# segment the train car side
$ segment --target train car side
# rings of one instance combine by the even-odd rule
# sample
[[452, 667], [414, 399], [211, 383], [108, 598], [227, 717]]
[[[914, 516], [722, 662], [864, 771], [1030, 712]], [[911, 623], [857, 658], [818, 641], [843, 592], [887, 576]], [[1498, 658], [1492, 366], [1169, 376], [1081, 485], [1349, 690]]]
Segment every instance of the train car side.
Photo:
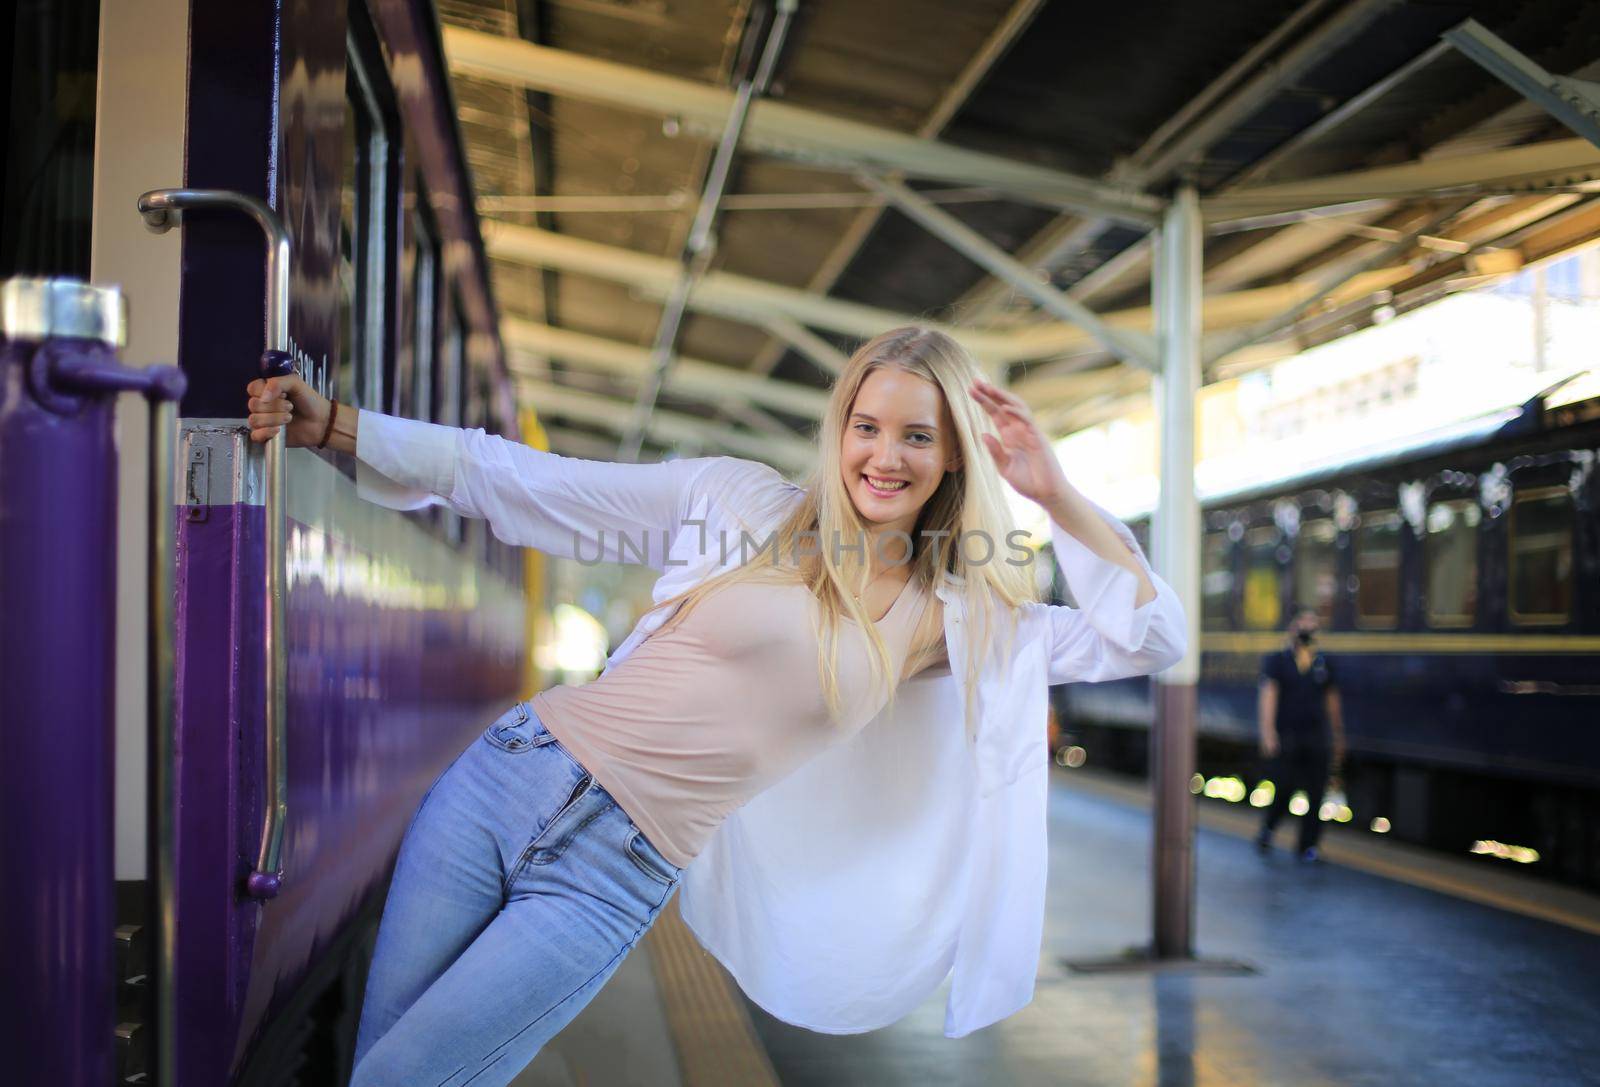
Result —
[[[280, 893], [262, 900], [245, 889], [261, 839], [266, 799], [266, 523], [262, 456], [243, 430], [245, 391], [262, 348], [262, 241], [246, 218], [189, 214], [180, 232], [183, 251], [178, 357], [189, 378], [179, 441], [176, 842], [172, 1000], [176, 1083], [333, 1081], [347, 1073], [365, 956], [394, 854], [411, 814], [429, 785], [503, 705], [527, 693], [528, 630], [523, 561], [485, 529], [438, 508], [398, 513], [359, 500], [351, 458], [307, 448], [288, 451], [285, 476], [286, 774]], [[192, 10], [184, 185], [256, 195], [276, 211], [292, 238], [289, 326], [296, 372], [345, 404], [516, 436], [517, 426], [480, 235], [431, 4], [359, 0], [346, 6], [202, 5]], [[139, 925], [144, 880], [123, 880], [119, 921]], [[154, 1010], [130, 1001], [122, 1016], [133, 1027]]]
[[[1600, 740], [1592, 726], [1600, 691], [1593, 663], [1600, 646], [1600, 481], [1594, 471], [1600, 428], [1593, 402], [1556, 411], [1528, 413], [1479, 442], [1413, 450], [1402, 457], [1205, 503], [1202, 572], [1202, 671], [1198, 701], [1202, 767], [1208, 773], [1257, 777], [1255, 702], [1260, 657], [1281, 644], [1283, 626], [1296, 603], [1318, 608], [1324, 622], [1321, 643], [1339, 670], [1349, 739], [1351, 803], [1361, 817], [1384, 816], [1398, 837], [1454, 849], [1483, 838], [1535, 842], [1552, 875], [1600, 886], [1600, 844], [1585, 830], [1600, 812]], [[1116, 732], [1148, 728], [1148, 692], [1144, 683], [1128, 682], [1063, 690], [1061, 717], [1102, 748], [1103, 757], [1133, 769], [1142, 766], [1143, 744]]]

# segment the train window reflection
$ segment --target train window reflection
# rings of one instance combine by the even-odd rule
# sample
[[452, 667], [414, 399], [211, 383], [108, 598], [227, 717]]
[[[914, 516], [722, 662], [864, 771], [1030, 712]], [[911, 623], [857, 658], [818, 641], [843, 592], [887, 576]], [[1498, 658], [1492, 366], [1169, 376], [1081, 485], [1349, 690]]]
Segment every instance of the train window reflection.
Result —
[[1565, 622], [1571, 614], [1573, 510], [1571, 495], [1565, 487], [1547, 487], [1520, 493], [1515, 497], [1510, 516], [1510, 612], [1512, 620], [1520, 624]]
[[439, 302], [438, 279], [439, 245], [436, 232], [427, 211], [427, 203], [419, 184], [417, 210], [413, 217], [413, 344], [410, 414], [417, 419], [431, 420], [433, 410], [433, 379], [436, 349], [436, 319]]
[[1393, 628], [1398, 624], [1401, 520], [1397, 510], [1363, 512], [1355, 534], [1356, 610], [1357, 625], [1366, 628]]
[[1471, 626], [1476, 616], [1478, 575], [1477, 530], [1481, 516], [1478, 503], [1470, 498], [1432, 503], [1427, 509], [1424, 548], [1427, 613], [1429, 624], [1436, 627], [1454, 627]]
[[340, 242], [336, 274], [339, 312], [338, 345], [332, 386], [327, 391], [336, 396], [347, 397], [346, 391], [355, 385], [356, 351], [357, 279], [354, 266], [355, 240], [359, 233], [357, 224], [358, 186], [357, 179], [360, 118], [355, 102], [347, 94], [343, 135], [339, 236]]
[[[461, 394], [463, 386], [462, 370], [468, 364], [465, 355], [465, 335], [458, 303], [453, 294], [445, 316], [443, 345], [437, 356], [434, 371], [434, 421], [451, 426], [462, 426]], [[460, 516], [451, 511], [443, 513], [443, 534], [448, 544], [459, 545], [462, 541], [462, 529]]]
[[1331, 518], [1325, 517], [1302, 522], [1297, 538], [1293, 581], [1296, 606], [1315, 608], [1324, 626], [1332, 622], [1337, 588], [1337, 527]]
[[388, 281], [384, 226], [387, 191], [388, 139], [374, 89], [354, 48], [348, 56], [340, 217], [341, 253], [339, 279], [341, 314], [341, 339], [333, 395], [355, 406], [383, 408], [384, 315]]
[[1231, 627], [1231, 598], [1233, 575], [1229, 562], [1230, 540], [1224, 531], [1206, 533], [1203, 541], [1201, 581], [1202, 609], [1202, 622], [1205, 629], [1222, 630]]
[[1247, 532], [1243, 593], [1243, 623], [1245, 628], [1255, 630], [1276, 630], [1280, 624], [1281, 613], [1280, 568], [1277, 558], [1279, 534], [1275, 527], [1261, 527]]
[[442, 348], [436, 358], [433, 387], [435, 391], [433, 421], [453, 426], [462, 424], [460, 395], [462, 386], [461, 370], [465, 363], [464, 355], [465, 339], [458, 308], [451, 304], [446, 312]]

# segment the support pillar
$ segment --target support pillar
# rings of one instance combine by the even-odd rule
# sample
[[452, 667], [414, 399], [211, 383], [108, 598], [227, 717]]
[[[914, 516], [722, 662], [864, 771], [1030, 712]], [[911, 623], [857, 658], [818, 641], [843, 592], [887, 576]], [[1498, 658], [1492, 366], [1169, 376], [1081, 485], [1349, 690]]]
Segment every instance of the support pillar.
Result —
[[1155, 716], [1150, 741], [1152, 803], [1152, 942], [1111, 958], [1067, 961], [1074, 972], [1112, 975], [1131, 972], [1238, 975], [1255, 974], [1254, 966], [1232, 959], [1196, 959], [1193, 948], [1195, 903], [1194, 846], [1197, 801], [1190, 787], [1196, 764], [1196, 690], [1199, 673], [1199, 588], [1200, 514], [1194, 486], [1195, 415], [1201, 372], [1201, 215], [1196, 191], [1186, 185], [1175, 194], [1162, 219], [1153, 277], [1160, 368], [1153, 382], [1160, 436], [1160, 496], [1153, 523], [1152, 554], [1154, 568], [1177, 594], [1186, 616], [1188, 649], [1183, 659], [1154, 678]]
[[1174, 195], [1161, 224], [1155, 286], [1160, 368], [1153, 386], [1160, 437], [1160, 498], [1154, 519], [1152, 542], [1155, 568], [1177, 593], [1188, 621], [1188, 650], [1183, 659], [1155, 678], [1155, 718], [1150, 749], [1153, 826], [1152, 886], [1153, 958], [1179, 959], [1193, 956], [1195, 799], [1190, 788], [1196, 760], [1196, 687], [1199, 671], [1199, 508], [1194, 486], [1195, 417], [1200, 380], [1202, 235], [1199, 202], [1193, 187], [1184, 186]]

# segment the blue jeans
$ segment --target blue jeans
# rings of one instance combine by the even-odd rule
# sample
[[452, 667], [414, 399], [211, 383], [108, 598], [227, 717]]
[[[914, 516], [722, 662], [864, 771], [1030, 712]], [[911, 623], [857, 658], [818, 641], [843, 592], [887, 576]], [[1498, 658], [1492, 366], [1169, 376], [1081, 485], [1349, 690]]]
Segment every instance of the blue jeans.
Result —
[[362, 1007], [351, 1087], [488, 1087], [507, 1084], [596, 994], [647, 930], [676, 888], [682, 872], [664, 858], [610, 796], [522, 703], [512, 707], [463, 752], [426, 793], [402, 843], [385, 906]]

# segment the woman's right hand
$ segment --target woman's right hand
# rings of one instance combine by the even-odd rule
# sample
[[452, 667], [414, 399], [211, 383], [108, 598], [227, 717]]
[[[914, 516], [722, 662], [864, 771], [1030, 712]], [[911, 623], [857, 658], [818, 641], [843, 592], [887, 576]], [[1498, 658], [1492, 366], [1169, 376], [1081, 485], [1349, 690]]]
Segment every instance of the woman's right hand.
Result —
[[252, 441], [264, 443], [272, 438], [280, 427], [284, 427], [288, 447], [316, 446], [325, 430], [331, 408], [331, 402], [317, 393], [298, 376], [285, 375], [264, 379], [257, 379], [247, 384], [250, 436]]

